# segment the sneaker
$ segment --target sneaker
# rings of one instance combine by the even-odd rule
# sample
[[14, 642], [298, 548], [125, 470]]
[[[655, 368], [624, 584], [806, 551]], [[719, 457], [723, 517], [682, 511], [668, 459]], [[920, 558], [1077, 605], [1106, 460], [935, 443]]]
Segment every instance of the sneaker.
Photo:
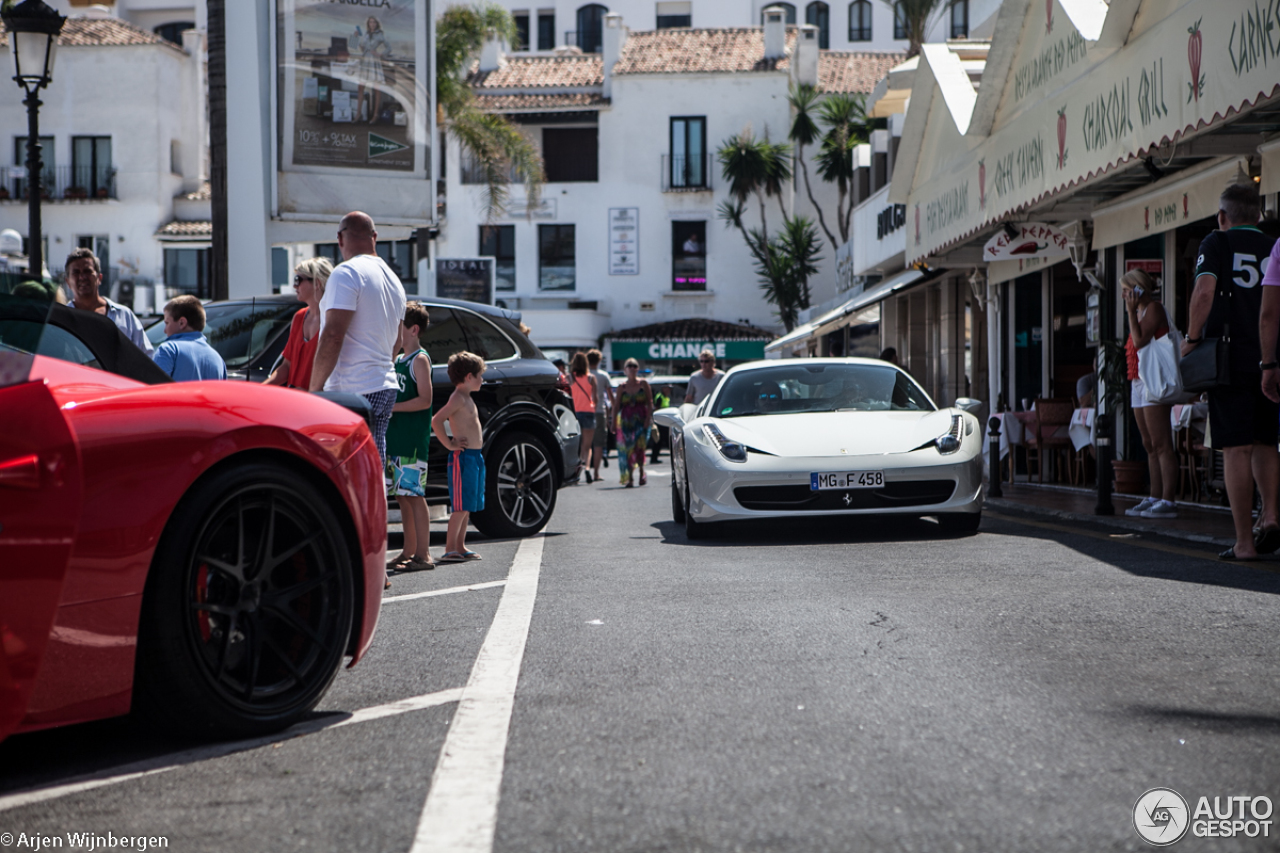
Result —
[[1157, 499], [1148, 497], [1144, 499], [1138, 504], [1125, 511], [1126, 516], [1137, 517], [1143, 516], [1144, 512], [1150, 509], [1153, 505], [1157, 503]]
[[1177, 518], [1177, 513], [1175, 505], [1170, 501], [1158, 500], [1151, 507], [1141, 513], [1141, 517], [1146, 518]]

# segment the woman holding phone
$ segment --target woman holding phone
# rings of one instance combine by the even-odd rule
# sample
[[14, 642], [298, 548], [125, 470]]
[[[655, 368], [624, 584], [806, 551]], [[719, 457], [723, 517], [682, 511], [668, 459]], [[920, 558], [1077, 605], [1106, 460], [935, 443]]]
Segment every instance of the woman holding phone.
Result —
[[1150, 343], [1169, 334], [1170, 325], [1163, 305], [1155, 299], [1155, 283], [1145, 271], [1131, 269], [1120, 280], [1130, 334], [1126, 344], [1128, 376], [1131, 382], [1131, 404], [1148, 459], [1151, 496], [1126, 511], [1126, 515], [1148, 518], [1177, 518], [1174, 498], [1178, 469], [1176, 452], [1173, 444], [1170, 415], [1171, 405], [1148, 402], [1144, 384], [1138, 374], [1138, 350]]

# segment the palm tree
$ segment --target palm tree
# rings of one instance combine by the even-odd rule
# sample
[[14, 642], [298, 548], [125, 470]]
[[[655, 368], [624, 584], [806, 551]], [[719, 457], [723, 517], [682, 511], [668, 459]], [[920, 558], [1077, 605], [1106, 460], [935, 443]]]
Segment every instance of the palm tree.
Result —
[[508, 186], [513, 172], [523, 178], [530, 211], [537, 205], [544, 179], [542, 158], [533, 144], [505, 117], [480, 110], [466, 79], [471, 64], [487, 38], [498, 38], [512, 45], [517, 38], [514, 20], [507, 10], [490, 2], [480, 5], [458, 5], [447, 8], [438, 22], [436, 45], [438, 118], [471, 157], [484, 175], [484, 214], [490, 220], [504, 213], [509, 197]]
[[[823, 98], [815, 88], [806, 83], [790, 88], [788, 96], [794, 115], [789, 137], [796, 146], [796, 157], [799, 163], [807, 195], [818, 217], [818, 221], [833, 250], [848, 241], [855, 198], [852, 183], [854, 174], [852, 154], [855, 147], [868, 140], [873, 121], [866, 117], [863, 95], [835, 94]], [[841, 237], [838, 241], [828, 224], [823, 210], [814, 197], [804, 147], [816, 143], [820, 146], [817, 162], [820, 176], [825, 181], [835, 181], [839, 192], [834, 221]]]
[[927, 30], [933, 19], [940, 10], [951, 7], [957, 0], [882, 0], [894, 11], [895, 21], [901, 20], [909, 43], [907, 59], [918, 55], [926, 38]]

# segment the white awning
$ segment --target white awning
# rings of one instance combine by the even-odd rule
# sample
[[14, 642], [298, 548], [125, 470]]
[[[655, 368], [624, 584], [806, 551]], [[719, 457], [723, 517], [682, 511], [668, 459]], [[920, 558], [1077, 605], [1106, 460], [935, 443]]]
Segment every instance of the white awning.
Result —
[[776, 351], [797, 343], [808, 338], [812, 332], [816, 327], [816, 323], [808, 323], [797, 327], [787, 334], [772, 341], [765, 346], [766, 353]]
[[1241, 170], [1247, 175], [1247, 160], [1239, 157], [1225, 157], [1208, 160], [1162, 179], [1150, 185], [1123, 195], [1093, 212], [1094, 228], [1093, 249], [1100, 250], [1166, 231], [1217, 213], [1220, 193], [1234, 181]]
[[865, 291], [849, 303], [847, 313], [861, 310], [920, 282], [927, 276], [925, 272], [915, 269], [908, 269], [881, 282], [869, 290]]

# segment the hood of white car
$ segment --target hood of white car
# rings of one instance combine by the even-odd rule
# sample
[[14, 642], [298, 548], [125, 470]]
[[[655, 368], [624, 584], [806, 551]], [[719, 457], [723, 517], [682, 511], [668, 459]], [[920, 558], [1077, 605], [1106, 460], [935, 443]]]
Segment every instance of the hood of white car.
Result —
[[894, 411], [890, 412], [869, 412], [865, 411], [785, 414], [704, 420], [716, 425], [727, 438], [764, 452], [783, 457], [801, 457], [846, 456], [903, 453], [910, 451], [945, 433], [950, 427], [953, 410], [942, 410], [933, 412]]

